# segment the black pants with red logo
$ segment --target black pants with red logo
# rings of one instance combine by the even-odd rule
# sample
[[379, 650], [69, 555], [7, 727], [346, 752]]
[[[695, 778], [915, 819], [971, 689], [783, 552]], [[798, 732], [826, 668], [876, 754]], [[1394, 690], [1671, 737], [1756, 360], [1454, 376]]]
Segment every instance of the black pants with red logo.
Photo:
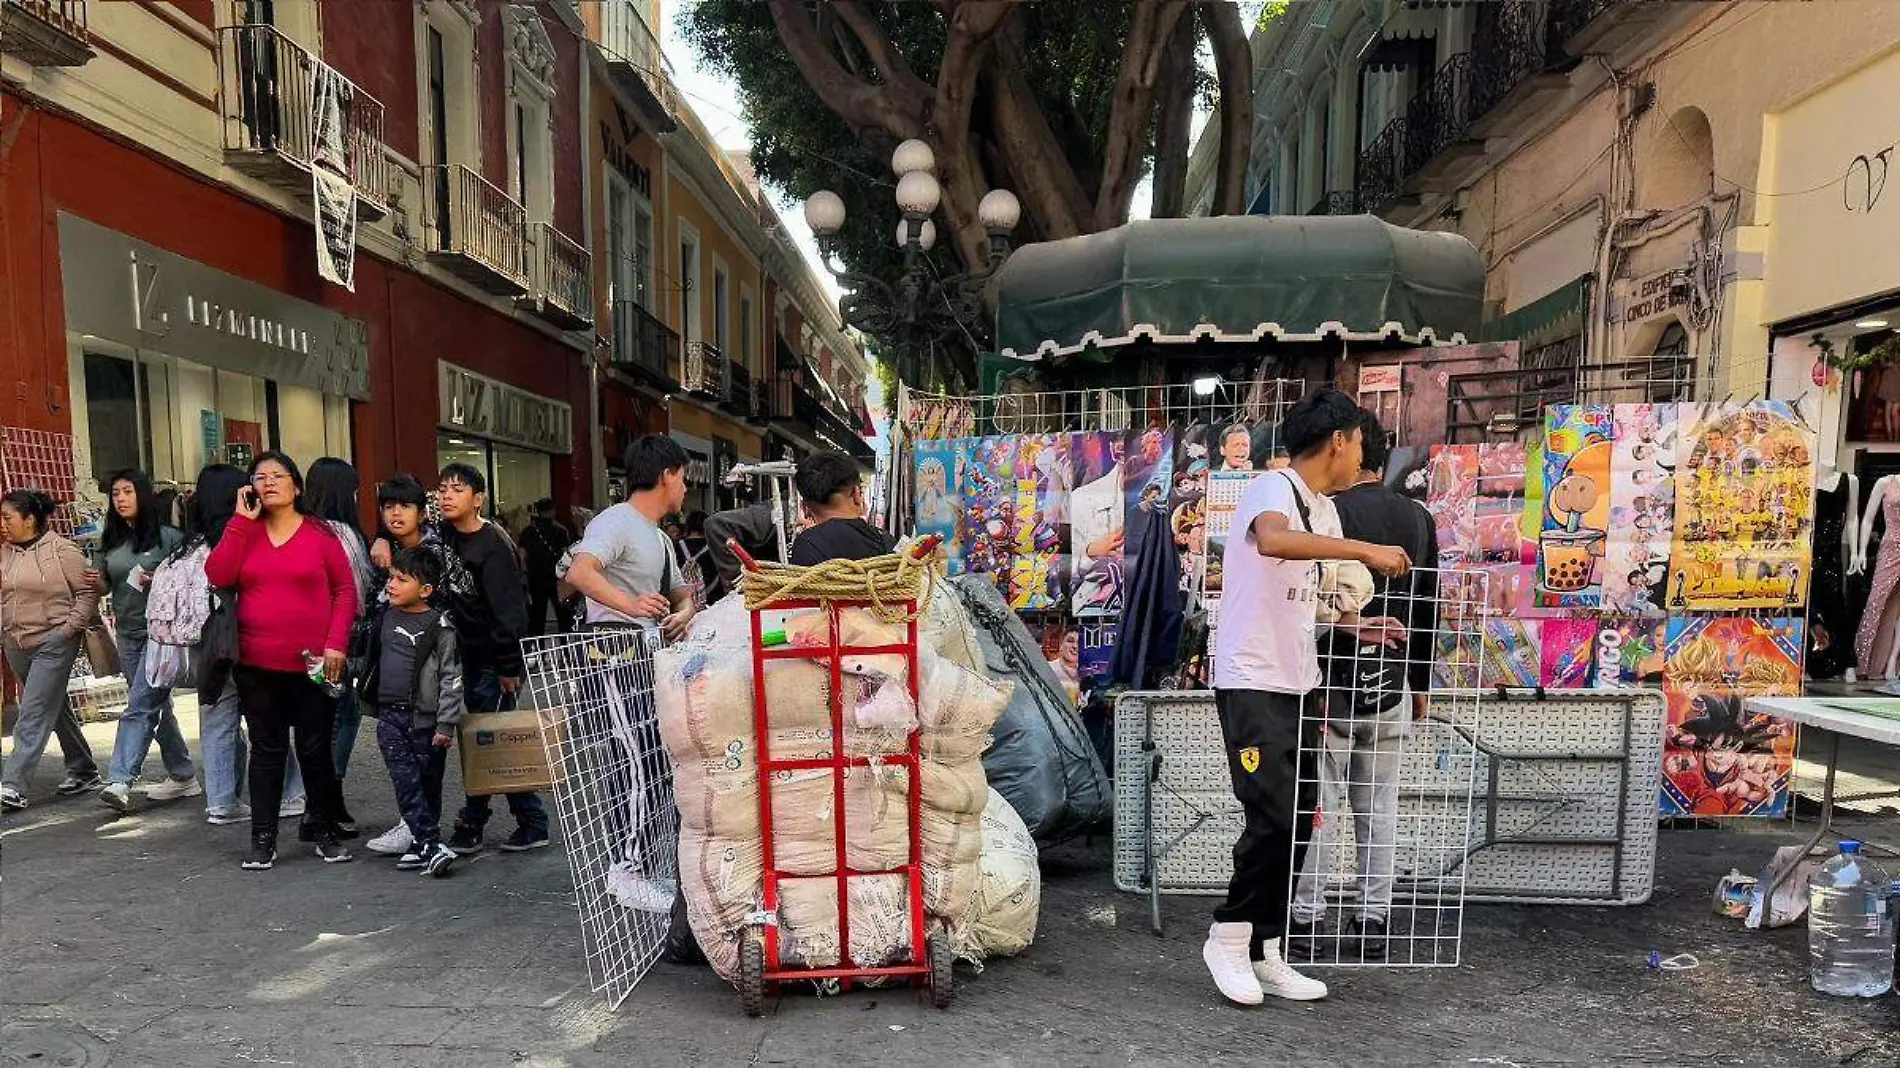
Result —
[[1226, 900], [1213, 911], [1216, 922], [1245, 922], [1253, 925], [1252, 957], [1260, 960], [1264, 941], [1284, 937], [1289, 899], [1311, 835], [1312, 815], [1317, 806], [1319, 730], [1317, 720], [1302, 720], [1301, 709], [1313, 696], [1221, 688], [1215, 694], [1235, 796], [1243, 807], [1245, 825], [1234, 851], [1234, 866]]

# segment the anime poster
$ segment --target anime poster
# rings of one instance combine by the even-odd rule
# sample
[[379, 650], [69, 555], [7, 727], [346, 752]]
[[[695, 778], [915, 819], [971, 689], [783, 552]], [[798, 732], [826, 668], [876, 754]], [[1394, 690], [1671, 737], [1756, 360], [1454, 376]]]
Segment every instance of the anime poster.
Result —
[[1187, 430], [1178, 439], [1168, 504], [1169, 510], [1169, 528], [1180, 555], [1181, 590], [1190, 595], [1189, 608], [1201, 592], [1206, 562], [1206, 525], [1205, 506], [1206, 484], [1210, 466], [1206, 438], [1210, 428], [1201, 424]]
[[1665, 680], [1665, 651], [1667, 623], [1664, 619], [1642, 617], [1620, 619], [1608, 618], [1597, 621], [1594, 685], [1597, 689], [1662, 688]]
[[1607, 612], [1628, 616], [1666, 616], [1666, 581], [1674, 527], [1675, 496], [1674, 487], [1677, 434], [1676, 404], [1619, 404], [1613, 409], [1614, 442], [1610, 489], [1610, 528], [1605, 550], [1601, 606]]
[[1591, 689], [1595, 655], [1595, 642], [1599, 628], [1596, 620], [1582, 617], [1545, 618], [1541, 623], [1541, 662], [1540, 683], [1548, 689]]
[[1676, 521], [1668, 578], [1667, 607], [1673, 611], [1730, 611], [1740, 609], [1793, 609], [1805, 606], [1812, 546], [1815, 431], [1790, 404], [1778, 401], [1758, 401], [1747, 404], [1683, 404], [1675, 483]]
[[1015, 465], [1019, 439], [1011, 435], [960, 440], [961, 471], [958, 484], [962, 503], [962, 519], [958, 531], [965, 573], [991, 575], [1002, 590], [1014, 551], [1017, 507]]
[[1745, 712], [1743, 702], [1747, 696], [1799, 694], [1804, 624], [1800, 618], [1678, 617], [1667, 623], [1664, 672], [1668, 717], [1664, 762], [1663, 814], [1693, 816], [1777, 816], [1784, 813], [1795, 745], [1794, 725]]
[[1103, 623], [1085, 623], [1080, 625], [1079, 674], [1084, 688], [1099, 685], [1107, 676], [1113, 653], [1118, 626], [1115, 622]]
[[1542, 658], [1541, 631], [1544, 621], [1513, 618], [1492, 618], [1484, 621], [1480, 684], [1487, 689], [1499, 686], [1518, 687], [1535, 687], [1543, 684], [1541, 665]]
[[1013, 506], [1007, 531], [1010, 538], [1007, 587], [1003, 590], [1010, 606], [1018, 611], [1056, 607], [1066, 601], [1065, 578], [1066, 562], [1062, 552], [1069, 495], [1068, 437], [1062, 434], [1036, 434], [1017, 437], [1013, 465]]
[[1606, 405], [1552, 405], [1547, 411], [1542, 477], [1544, 493], [1538, 544], [1537, 600], [1545, 608], [1598, 608], [1601, 600], [1601, 567], [1610, 521], [1610, 473], [1613, 452], [1611, 408]]
[[1118, 616], [1122, 603], [1122, 576], [1126, 507], [1121, 469], [1126, 441], [1122, 432], [1082, 432], [1070, 436], [1070, 463], [1072, 478], [1069, 507], [1075, 615], [1082, 617]]
[[[1124, 449], [1122, 470], [1125, 520], [1132, 521], [1140, 507], [1166, 511], [1171, 493], [1174, 452], [1173, 433], [1165, 428], [1129, 431]], [[1124, 558], [1132, 562], [1141, 550], [1142, 526], [1131, 522], [1125, 529], [1129, 532], [1122, 550]]]
[[914, 444], [916, 472], [913, 504], [916, 529], [919, 536], [934, 534], [941, 538], [947, 557], [947, 573], [952, 576], [963, 572], [963, 550], [961, 539], [962, 500], [958, 484], [960, 462], [958, 441], [920, 440]]

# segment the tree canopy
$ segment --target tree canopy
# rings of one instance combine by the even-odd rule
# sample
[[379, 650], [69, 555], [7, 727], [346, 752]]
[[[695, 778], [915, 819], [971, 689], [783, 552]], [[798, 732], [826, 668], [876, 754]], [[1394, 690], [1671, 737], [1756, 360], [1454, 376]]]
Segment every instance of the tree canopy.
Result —
[[[1214, 90], [1221, 98], [1216, 213], [1240, 213], [1252, 130], [1251, 57], [1240, 10], [1228, 0], [701, 0], [679, 15], [681, 28], [707, 63], [738, 85], [739, 102], [754, 131], [753, 160], [761, 179], [799, 199], [823, 187], [839, 192], [849, 209], [837, 249], [851, 269], [891, 278], [900, 259], [890, 153], [901, 140], [922, 139], [934, 148], [943, 195], [938, 214], [942, 237], [930, 263], [941, 272], [982, 265], [988, 247], [976, 205], [991, 188], [1009, 188], [1024, 205], [1016, 241], [1059, 239], [1106, 229], [1126, 222], [1135, 188], [1154, 161], [1156, 215], [1180, 213], [1194, 94]], [[1212, 46], [1218, 76], [1211, 87], [1193, 57], [1203, 36]]]

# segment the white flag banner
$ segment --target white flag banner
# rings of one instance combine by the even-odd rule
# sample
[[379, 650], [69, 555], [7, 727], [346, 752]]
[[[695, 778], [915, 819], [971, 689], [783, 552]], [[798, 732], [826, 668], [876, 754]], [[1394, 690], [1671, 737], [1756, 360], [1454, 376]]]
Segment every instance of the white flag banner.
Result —
[[353, 88], [350, 82], [327, 64], [318, 63], [314, 70], [311, 127], [311, 162], [313, 166], [326, 166], [338, 174], [349, 174], [346, 118], [353, 104]]
[[316, 246], [319, 274], [324, 280], [340, 285], [353, 292], [354, 255], [356, 243], [356, 191], [349, 179], [320, 167], [312, 166], [315, 213]]

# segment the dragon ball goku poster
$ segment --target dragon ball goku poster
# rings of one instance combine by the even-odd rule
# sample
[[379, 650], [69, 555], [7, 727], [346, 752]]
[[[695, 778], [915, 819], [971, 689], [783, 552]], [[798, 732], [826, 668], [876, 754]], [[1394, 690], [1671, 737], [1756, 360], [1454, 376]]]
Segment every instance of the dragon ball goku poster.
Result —
[[1800, 694], [1804, 623], [1800, 618], [1678, 617], [1668, 622], [1664, 674], [1668, 719], [1664, 759], [1663, 816], [1779, 816], [1785, 811], [1795, 746], [1794, 725], [1745, 711], [1746, 697]]

